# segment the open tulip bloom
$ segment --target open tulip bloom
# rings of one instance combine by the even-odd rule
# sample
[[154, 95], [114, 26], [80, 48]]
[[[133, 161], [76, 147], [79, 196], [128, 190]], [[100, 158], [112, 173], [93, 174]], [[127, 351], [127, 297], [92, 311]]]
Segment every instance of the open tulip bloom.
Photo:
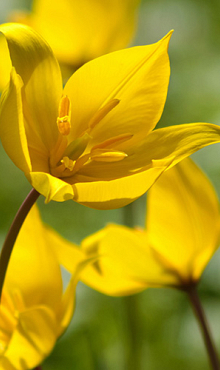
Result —
[[69, 324], [74, 310], [75, 302], [75, 290], [78, 279], [79, 272], [85, 262], [79, 258], [75, 258], [75, 266], [74, 271], [64, 292], [60, 266], [56, 257], [51, 247], [52, 244], [59, 244], [60, 248], [65, 241], [53, 231], [41, 223], [39, 213], [35, 205], [26, 220], [20, 232], [12, 254], [4, 285], [2, 299], [0, 307], [0, 368], [6, 370], [26, 370], [31, 369], [39, 365], [52, 350], [58, 337], [62, 334]]
[[27, 26], [16, 24], [0, 25], [0, 31], [5, 37], [9, 49], [12, 66], [10, 82], [3, 92], [0, 105], [0, 137], [5, 150], [13, 161], [24, 173], [34, 188], [46, 197], [46, 203], [51, 200], [60, 201], [71, 199], [94, 208], [105, 209], [121, 207], [133, 201], [147, 191], [161, 173], [195, 151], [207, 145], [220, 141], [220, 130], [218, 126], [206, 123], [188, 124], [160, 129], [152, 131], [161, 116], [166, 99], [170, 70], [167, 49], [171, 33], [155, 44], [136, 47], [108, 54], [86, 64], [74, 73], [63, 89], [60, 68], [50, 48], [40, 35]]
[[[84, 283], [101, 292], [109, 295], [120, 296], [135, 293], [150, 287], [174, 287], [187, 292], [202, 326], [205, 322], [195, 287], [204, 269], [215, 252], [219, 242], [220, 222], [219, 203], [215, 192], [209, 180], [191, 160], [188, 158], [163, 174], [148, 193], [146, 225], [146, 230], [133, 229], [123, 226], [111, 224], [95, 234], [85, 239], [81, 245], [81, 252], [88, 256], [99, 255], [99, 260], [82, 271], [80, 278]], [[62, 256], [57, 248], [54, 248], [59, 260], [63, 262], [66, 268], [71, 271], [71, 260], [75, 261], [78, 251], [74, 246], [63, 251]], [[218, 361], [207, 328], [203, 328], [206, 343], [214, 369], [219, 369]]]

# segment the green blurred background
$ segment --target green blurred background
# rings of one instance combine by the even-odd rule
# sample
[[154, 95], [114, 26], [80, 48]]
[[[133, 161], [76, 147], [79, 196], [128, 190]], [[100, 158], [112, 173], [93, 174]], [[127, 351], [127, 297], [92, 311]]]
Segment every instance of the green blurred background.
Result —
[[[77, 289], [77, 301], [75, 314], [70, 327], [62, 338], [58, 342], [51, 355], [43, 364], [43, 370], [73, 370], [145, 370], [172, 369], [205, 370], [209, 366], [203, 342], [190, 306], [184, 294], [170, 289], [149, 289], [139, 294], [124, 298], [112, 298], [98, 293], [80, 283]], [[192, 122], [211, 122], [220, 125], [220, 2], [216, 0], [207, 1], [203, 0], [144, 0], [141, 5], [137, 32], [133, 45], [147, 44], [158, 41], [171, 29], [175, 31], [172, 37], [169, 50], [171, 65], [171, 77], [167, 101], [159, 127]], [[69, 240], [79, 243], [84, 237], [98, 230], [109, 222], [124, 223], [126, 209], [110, 211], [96, 211], [70, 201], [61, 204], [54, 201], [45, 206], [43, 196], [38, 202], [43, 219]], [[30, 186], [22, 172], [17, 169], [6, 155], [0, 145], [0, 166], [1, 170], [0, 193], [0, 237], [1, 245], [18, 208], [30, 190]], [[199, 293], [207, 314], [219, 352], [220, 353], [220, 255], [218, 251], [204, 273], [199, 288]], [[193, 155], [194, 160], [206, 171], [220, 196], [220, 145], [214, 145], [204, 149]], [[0, 22], [5, 22], [11, 9], [30, 9], [31, 1], [26, 0], [0, 0]], [[135, 203], [136, 225], [144, 225], [146, 199], [143, 197]]]

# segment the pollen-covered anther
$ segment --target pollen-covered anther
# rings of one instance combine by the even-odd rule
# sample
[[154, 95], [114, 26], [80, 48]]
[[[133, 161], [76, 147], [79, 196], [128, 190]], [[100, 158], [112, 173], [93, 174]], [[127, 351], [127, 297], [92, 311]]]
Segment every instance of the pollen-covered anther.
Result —
[[69, 116], [67, 116], [60, 118], [59, 116], [57, 119], [57, 124], [59, 132], [64, 136], [65, 136], [69, 135], [71, 126]]
[[57, 123], [58, 129], [61, 134], [65, 136], [69, 135], [71, 127], [70, 118], [71, 120], [70, 114], [71, 116], [71, 107], [69, 98], [67, 96], [63, 96], [60, 101], [59, 108], [59, 115], [57, 119]]

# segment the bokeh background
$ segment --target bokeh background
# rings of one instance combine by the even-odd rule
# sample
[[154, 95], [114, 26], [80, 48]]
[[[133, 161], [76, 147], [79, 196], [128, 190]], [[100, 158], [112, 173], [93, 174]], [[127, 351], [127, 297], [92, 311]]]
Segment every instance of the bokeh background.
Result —
[[[203, 342], [189, 303], [184, 294], [170, 289], [149, 289], [131, 297], [115, 298], [105, 296], [87, 287], [80, 283], [77, 288], [76, 309], [71, 325], [65, 334], [58, 342], [54, 350], [42, 366], [44, 370], [94, 370], [156, 370], [160, 369], [197, 370], [205, 370], [209, 366]], [[171, 77], [167, 101], [163, 115], [158, 125], [159, 127], [192, 122], [211, 122], [220, 125], [220, 2], [216, 0], [143, 0], [140, 8], [137, 32], [132, 45], [146, 44], [158, 41], [171, 29], [175, 31], [172, 37], [169, 50], [171, 65]], [[111, 222], [124, 223], [129, 213], [129, 206], [122, 209], [111, 211], [96, 211], [70, 201], [61, 204], [54, 201], [45, 206], [43, 196], [38, 202], [43, 219], [69, 240], [78, 243], [85, 237]], [[18, 208], [30, 190], [30, 186], [22, 172], [17, 169], [6, 155], [0, 145], [0, 244], [2, 244], [8, 229]], [[220, 255], [218, 250], [204, 273], [199, 288], [199, 293], [208, 317], [219, 354], [220, 350]], [[202, 150], [192, 156], [208, 175], [220, 196], [220, 145], [213, 145]], [[31, 0], [0, 0], [0, 23], [5, 22], [13, 9], [31, 9]], [[144, 225], [146, 197], [144, 196], [133, 205], [136, 213], [135, 225]]]

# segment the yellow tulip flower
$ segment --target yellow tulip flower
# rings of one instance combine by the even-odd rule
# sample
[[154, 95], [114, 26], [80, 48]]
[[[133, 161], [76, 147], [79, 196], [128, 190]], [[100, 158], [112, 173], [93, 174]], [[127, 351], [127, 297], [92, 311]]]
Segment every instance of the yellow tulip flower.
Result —
[[[135, 293], [149, 287], [174, 287], [182, 289], [197, 283], [203, 271], [217, 248], [219, 240], [220, 222], [219, 203], [215, 192], [207, 177], [190, 159], [186, 159], [165, 173], [164, 173], [151, 189], [148, 194], [146, 225], [146, 230], [134, 229], [123, 226], [111, 224], [83, 241], [80, 249], [88, 256], [99, 255], [99, 259], [93, 264], [84, 269], [80, 277], [83, 282], [93, 288], [106, 294], [118, 296]], [[76, 248], [68, 246], [63, 252], [65, 259], [64, 264], [68, 270], [72, 272], [71, 263], [74, 258]], [[59, 254], [58, 258], [61, 262], [64, 257]]]
[[0, 25], [0, 32], [4, 35], [7, 42], [13, 67], [10, 82], [3, 92], [0, 103], [0, 137], [7, 154], [24, 173], [34, 188], [46, 197], [46, 203], [51, 200], [60, 201], [71, 199], [91, 207], [103, 209], [117, 208], [129, 203], [145, 193], [163, 171], [204, 146], [220, 141], [220, 130], [218, 126], [206, 123], [188, 124], [152, 131], [161, 116], [166, 98], [170, 70], [167, 49], [171, 33], [155, 44], [137, 47], [111, 53], [89, 62], [73, 74], [63, 89], [60, 68], [49, 46], [37, 33], [27, 26], [15, 24]]
[[33, 0], [32, 13], [16, 12], [11, 15], [11, 20], [31, 26], [43, 36], [51, 46], [56, 56], [60, 62], [76, 68], [88, 61], [94, 58], [107, 53], [124, 48], [129, 44], [133, 36], [136, 27], [137, 11], [140, 0], [54, 0]]
[[57, 339], [64, 331], [67, 327], [71, 319], [73, 313], [75, 302], [75, 289], [79, 272], [83, 265], [83, 262], [80, 255], [75, 254], [75, 266], [74, 271], [64, 292], [60, 266], [50, 244], [57, 243], [61, 249], [66, 242], [50, 229], [41, 223], [40, 217], [36, 206], [34, 206], [26, 220], [20, 232], [13, 251], [6, 276], [0, 308], [0, 368], [6, 370], [25, 370], [34, 368], [42, 362], [49, 354], [53, 348]]

